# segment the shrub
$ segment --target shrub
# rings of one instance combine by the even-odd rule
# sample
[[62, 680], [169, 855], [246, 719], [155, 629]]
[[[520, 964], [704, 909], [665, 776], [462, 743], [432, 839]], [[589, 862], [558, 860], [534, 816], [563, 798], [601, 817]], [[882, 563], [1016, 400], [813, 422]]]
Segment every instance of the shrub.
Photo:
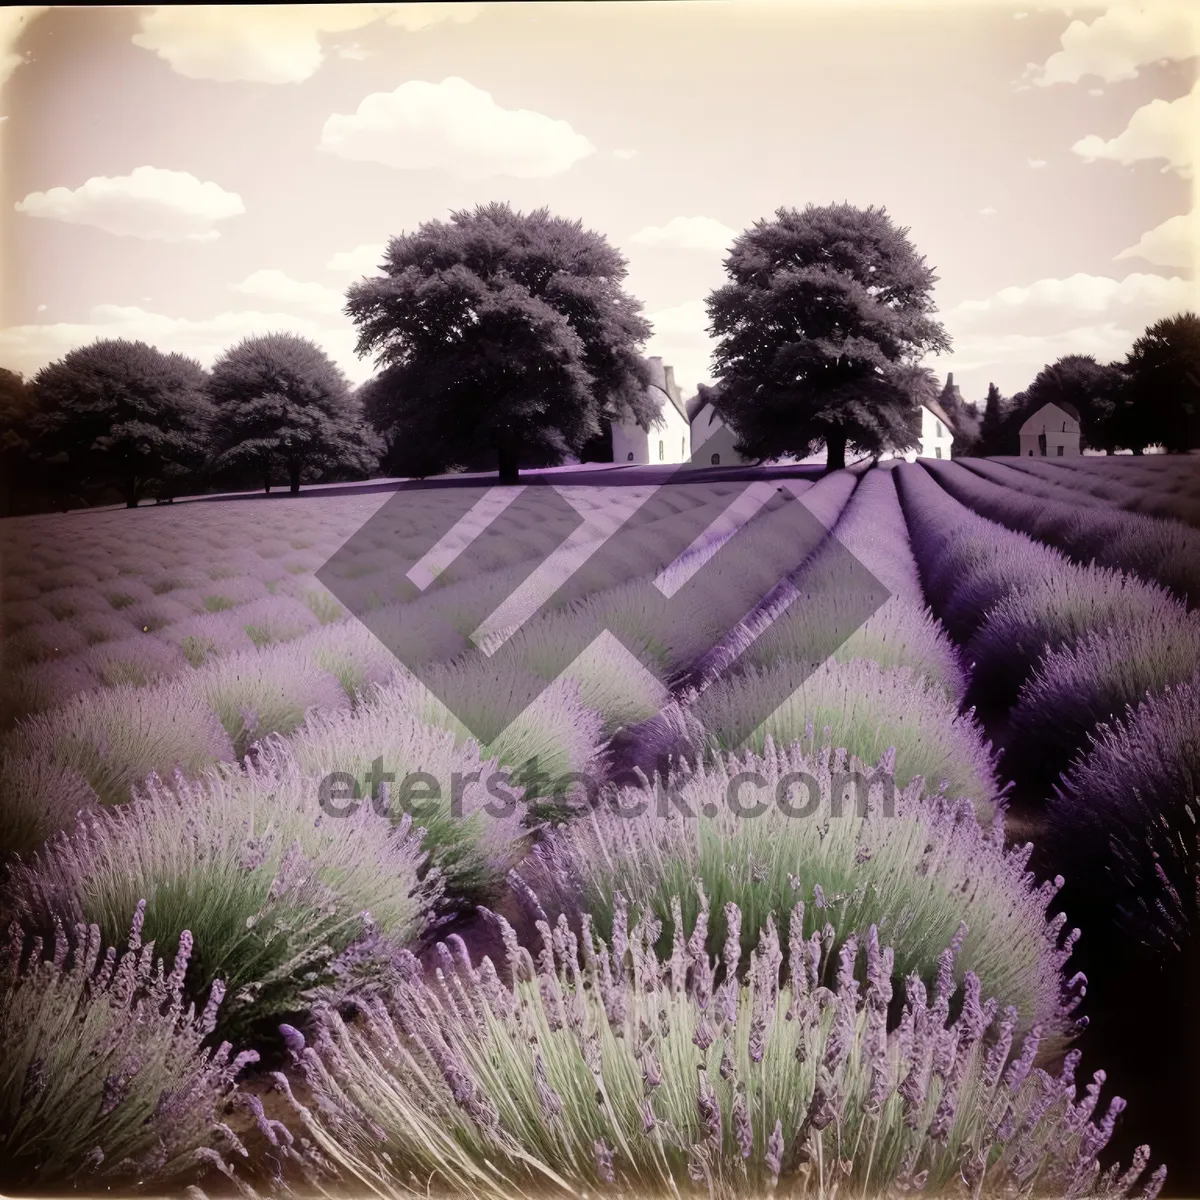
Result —
[[[319, 1163], [338, 1164], [340, 1179], [390, 1194], [428, 1187], [457, 1195], [526, 1194], [551, 1182], [570, 1192], [681, 1195], [702, 1184], [710, 1196], [817, 1195], [868, 1196], [923, 1186], [936, 1193], [961, 1176], [975, 1193], [1027, 1196], [1035, 1189], [1106, 1196], [1124, 1194], [1148, 1165], [1149, 1151], [1141, 1148], [1125, 1177], [1109, 1170], [1096, 1186], [1097, 1156], [1124, 1104], [1115, 1097], [1098, 1123], [1090, 1121], [1104, 1078], [1098, 1071], [1084, 1101], [1074, 1104], [1074, 1055], [1057, 1078], [1031, 1066], [1038, 1033], [1029, 1033], [1016, 1060], [1004, 1071], [1013, 1025], [1006, 1012], [996, 1046], [982, 1038], [998, 1006], [980, 1001], [978, 980], [969, 975], [963, 1012], [949, 1025], [947, 989], [939, 985], [930, 1004], [919, 981], [910, 981], [900, 1025], [889, 1031], [891, 956], [868, 931], [865, 988], [855, 978], [858, 944], [844, 944], [834, 968], [818, 934], [795, 955], [796, 970], [781, 972], [778, 935], [768, 926], [745, 985], [714, 985], [714, 967], [696, 930], [663, 964], [652, 953], [659, 927], [643, 920], [612, 951], [584, 928], [581, 947], [569, 929], [545, 927], [538, 964], [506, 933], [516, 982], [510, 990], [487, 959], [476, 969], [458, 942], [459, 963], [446, 947], [438, 985], [423, 978], [415, 966], [389, 999], [368, 1002], [363, 1023], [351, 1028], [330, 1006], [321, 1009], [318, 1041], [311, 1049], [293, 1029], [286, 1031], [315, 1106], [292, 1101]], [[1166, 1171], [1160, 1167], [1146, 1188], [1156, 1195]]]
[[[970, 713], [961, 715], [943, 690], [906, 667], [884, 669], [864, 659], [846, 664], [828, 661], [803, 678], [807, 664], [785, 661], [718, 679], [692, 702], [691, 713], [706, 733], [709, 746], [728, 751], [741, 748], [761, 754], [767, 737], [783, 747], [793, 743], [839, 746], [865, 762], [877, 762], [894, 751], [896, 783], [902, 788], [919, 775], [930, 789], [954, 798], [969, 797], [984, 824], [992, 821], [1000, 800], [992, 752]], [[788, 697], [772, 711], [770, 706], [778, 694]], [[700, 744], [689, 747], [693, 757], [705, 748]]]
[[1200, 604], [1200, 533], [1180, 523], [1121, 511], [1064, 489], [1069, 498], [1059, 500], [1044, 496], [1026, 496], [1013, 488], [996, 484], [954, 463], [926, 463], [945, 489], [976, 511], [1054, 545], [1080, 563], [1095, 563], [1136, 574], [1168, 587], [1193, 608]]
[[61, 705], [80, 692], [89, 691], [99, 686], [100, 682], [82, 661], [76, 658], [59, 661], [34, 664], [6, 671], [4, 686], [0, 690], [0, 721], [7, 730], [17, 719]]
[[132, 622], [111, 610], [106, 611], [92, 612], [82, 615], [74, 621], [75, 626], [89, 646], [116, 641], [132, 636], [136, 630]]
[[4, 659], [6, 665], [37, 664], [64, 660], [85, 650], [87, 643], [82, 633], [70, 622], [52, 620], [36, 625], [27, 625], [11, 636], [5, 636]]
[[1159, 628], [1186, 620], [1186, 609], [1164, 589], [1108, 569], [1070, 565], [1056, 574], [1037, 577], [1026, 587], [1005, 597], [989, 610], [979, 630], [965, 648], [964, 655], [972, 664], [972, 682], [966, 703], [1002, 712], [1013, 706], [1022, 685], [1046, 653], [1076, 644], [1083, 635], [1143, 624]]
[[309, 589], [304, 592], [303, 600], [321, 625], [328, 625], [342, 619], [345, 614], [342, 605], [329, 593], [323, 590]]
[[1197, 840], [1197, 798], [1200, 794], [1200, 673], [1147, 699], [1115, 720], [1100, 724], [1090, 739], [1088, 751], [1073, 764], [1048, 805], [1048, 844], [1057, 858], [1070, 866], [1071, 889], [1106, 926], [1125, 935], [1122, 944], [1140, 944], [1149, 956], [1159, 960], [1194, 949], [1200, 915], [1200, 847]]
[[186, 661], [180, 647], [168, 641], [142, 633], [134, 633], [125, 639], [105, 643], [92, 647], [84, 657], [84, 661], [105, 686], [129, 685], [141, 687], [161, 678], [174, 674], [182, 669]]
[[240, 761], [252, 744], [273, 733], [290, 734], [302, 724], [307, 710], [314, 707], [338, 708], [346, 704], [346, 697], [337, 680], [292, 646], [266, 653], [253, 651], [233, 654], [211, 661], [186, 680], [186, 685], [217, 717], [232, 743], [233, 757]]
[[12, 854], [25, 854], [35, 849], [51, 835], [72, 826], [81, 812], [93, 811], [98, 804], [98, 797], [78, 768], [60, 765], [43, 753], [15, 755], [6, 749], [0, 752], [0, 796], [5, 797], [0, 809], [0, 860]]
[[237, 618], [252, 642], [259, 648], [291, 641], [316, 627], [319, 623], [310, 608], [301, 602], [286, 596], [270, 596], [238, 607]]
[[208, 660], [210, 656], [218, 657], [241, 651], [253, 651], [255, 646], [237, 620], [237, 614], [226, 617], [219, 614], [207, 613], [177, 623], [164, 629], [159, 636], [164, 640], [179, 645], [190, 666], [198, 667]]
[[[498, 761], [524, 789], [526, 798], [549, 798], [558, 794], [553, 783], [570, 775], [595, 773], [601, 755], [603, 717], [582, 705], [576, 684], [566, 679], [547, 685], [541, 678], [515, 667], [498, 671], [492, 663], [479, 662], [436, 664], [423, 673], [428, 685], [405, 673], [372, 691], [367, 705], [394, 705], [433, 726], [450, 730], [459, 741], [481, 740], [483, 754]], [[513, 697], [529, 704], [503, 728], [503, 714], [511, 710]]]
[[1200, 661], [1200, 614], [1191, 613], [1187, 621], [1158, 627], [1135, 625], [1087, 634], [1077, 644], [1049, 653], [1021, 690], [1004, 736], [1005, 759], [1011, 774], [1020, 786], [1045, 797], [1076, 754], [1086, 746], [1089, 733], [1101, 724], [1122, 716], [1127, 706], [1137, 705], [1145, 696], [1190, 679]]
[[679, 771], [649, 787], [623, 789], [607, 804], [556, 830], [536, 850], [521, 872], [551, 913], [588, 914], [602, 936], [611, 937], [617, 893], [664, 922], [660, 948], [667, 954], [676, 924], [671, 897], [682, 896], [682, 922], [689, 926], [698, 913], [693, 881], [699, 880], [714, 909], [707, 938], [714, 955], [730, 936], [724, 913], [731, 903], [742, 913], [741, 942], [745, 955], [755, 948], [758, 931], [771, 915], [794, 910], [808, 935], [829, 923], [840, 942], [874, 924], [889, 930], [899, 976], [915, 972], [931, 982], [940, 950], [964, 923], [959, 968], [976, 972], [988, 992], [1019, 1009], [1022, 1029], [1037, 1023], [1055, 1038], [1074, 1032], [1070, 1014], [1079, 1001], [1065, 990], [1063, 969], [1078, 931], [1059, 947], [1064, 918], [1048, 921], [1045, 912], [1058, 886], [1036, 886], [1025, 870], [1032, 846], [1006, 851], [1000, 829], [980, 829], [969, 804], [924, 796], [919, 781], [895, 789], [884, 762], [878, 770], [840, 751], [808, 756], [796, 745], [782, 750], [768, 744], [765, 755], [729, 756], [693, 772]]
[[109, 607], [107, 600], [94, 586], [70, 586], [43, 593], [39, 598], [39, 602], [56, 620], [67, 621], [88, 613], [101, 612]]
[[164, 1185], [194, 1179], [211, 1165], [229, 1174], [224, 1155], [245, 1150], [223, 1121], [223, 1111], [234, 1090], [234, 1078], [259, 1056], [251, 1050], [231, 1058], [228, 1042], [214, 1051], [203, 1049], [221, 1005], [223, 987], [214, 983], [200, 1012], [183, 1006], [182, 979], [188, 967], [189, 945], [185, 937], [169, 973], [162, 958], [152, 965], [153, 945], [142, 945], [140, 904], [118, 962], [115, 945], [103, 955], [100, 929], [78, 927], [70, 940], [59, 925], [50, 947], [50, 959], [43, 959], [37, 942], [27, 951], [17, 927], [11, 929], [0, 959], [0, 1187], [27, 1190], [86, 1184]]
[[134, 604], [126, 610], [127, 618], [142, 632], [155, 633], [167, 626], [196, 615], [193, 609], [169, 596], [156, 596], [149, 600]]
[[169, 787], [152, 776], [132, 803], [87, 817], [75, 831], [59, 835], [27, 861], [12, 865], [8, 887], [14, 909], [25, 926], [43, 934], [56, 918], [97, 924], [106, 938], [123, 921], [133, 896], [145, 899], [145, 935], [161, 949], [174, 951], [187, 929], [194, 947], [187, 985], [193, 997], [220, 978], [228, 989], [220, 1025], [226, 1035], [267, 1014], [297, 1011], [311, 988], [349, 973], [361, 979], [384, 970], [392, 954], [421, 934], [441, 890], [436, 875], [419, 882], [425, 856], [410, 819], [390, 822], [365, 804], [339, 818], [318, 811], [319, 777], [304, 771], [284, 743], [276, 738], [244, 771], [228, 765], [192, 782], [179, 777]]
[[75, 696], [57, 708], [30, 716], [4, 737], [3, 750], [21, 759], [48, 755], [57, 766], [77, 769], [105, 804], [123, 804], [152, 771], [169, 776], [177, 767], [193, 775], [221, 760], [233, 758], [233, 747], [208, 705], [181, 685], [171, 682], [144, 689], [123, 685]]
[[397, 660], [366, 626], [354, 619], [324, 625], [295, 643], [296, 651], [310, 654], [317, 665], [338, 680], [352, 705], [356, 706], [371, 684], [382, 683], [397, 670]]
[[262, 599], [266, 594], [266, 589], [259, 579], [251, 575], [221, 576], [215, 588], [210, 584], [205, 590], [204, 600], [205, 606], [211, 613], [246, 604]]
[[[427, 831], [424, 845], [444, 877], [449, 899], [477, 901], [493, 897], [506, 874], [525, 853], [528, 832], [523, 823], [528, 809], [520, 789], [500, 779], [496, 759], [482, 757], [475, 741], [461, 740], [449, 729], [424, 723], [411, 698], [398, 688], [380, 689], [372, 702], [353, 712], [314, 712], [290, 744], [297, 761], [310, 777], [318, 779], [340, 771], [355, 779], [355, 796], [365, 805], [373, 800], [396, 820], [406, 811]], [[420, 773], [426, 777], [405, 789], [405, 780]]]

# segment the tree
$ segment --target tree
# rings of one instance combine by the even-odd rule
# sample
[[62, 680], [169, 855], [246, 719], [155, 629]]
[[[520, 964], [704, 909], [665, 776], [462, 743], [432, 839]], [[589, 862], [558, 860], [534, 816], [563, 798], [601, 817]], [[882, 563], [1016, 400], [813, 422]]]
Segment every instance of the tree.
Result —
[[637, 350], [651, 332], [638, 303], [622, 289], [627, 263], [602, 235], [540, 209], [527, 215], [497, 202], [422, 225], [416, 233], [390, 239], [381, 277], [351, 285], [346, 310], [359, 328], [358, 354], [376, 353], [382, 368], [370, 406], [377, 426], [395, 448], [398, 440], [420, 445], [426, 473], [463, 467], [485, 454], [494, 456], [502, 482], [515, 482], [522, 462], [559, 463], [600, 432], [602, 419], [652, 421], [655, 414], [647, 392], [648, 372]]
[[1038, 410], [1046, 403], [1067, 404], [1079, 413], [1083, 446], [1110, 451], [1116, 448], [1111, 424], [1121, 380], [1120, 367], [1100, 364], [1092, 355], [1067, 355], [1047, 366], [1037, 375], [1025, 394], [1029, 413]]
[[302, 477], [323, 478], [330, 473], [367, 474], [375, 467], [379, 449], [378, 439], [363, 419], [362, 408], [339, 369], [318, 346], [298, 335], [275, 333], [247, 338], [220, 357], [211, 372], [210, 391], [216, 408], [215, 467], [254, 470], [269, 493], [274, 473], [282, 470], [288, 480], [291, 494], [298, 494]]
[[724, 266], [731, 281], [713, 292], [707, 302], [712, 334], [719, 340], [713, 361], [720, 386], [716, 409], [735, 434], [738, 451], [752, 458], [805, 457], [824, 443], [829, 470], [843, 466], [848, 442], [871, 454], [916, 445], [918, 426], [912, 385], [924, 378], [910, 370], [925, 354], [949, 349], [950, 341], [941, 326], [928, 315], [934, 310], [930, 293], [936, 277], [882, 208], [858, 209], [845, 204], [776, 212], [774, 221], [760, 221], [736, 240]]
[[11, 511], [14, 476], [18, 475], [30, 448], [31, 420], [35, 410], [32, 390], [22, 375], [0, 367], [0, 514], [8, 515]]
[[36, 412], [31, 423], [34, 445], [30, 453], [42, 461], [62, 461], [77, 487], [106, 483], [117, 488], [128, 507], [135, 507], [151, 483], [192, 470], [202, 464], [212, 416], [204, 371], [198, 362], [177, 353], [165, 354], [141, 341], [101, 340], [75, 350], [39, 371], [32, 382]]
[[1123, 365], [1125, 384], [1120, 396], [1121, 412], [1118, 421], [1119, 431], [1128, 446], [1139, 453], [1147, 444], [1160, 443], [1170, 452], [1183, 452], [1200, 446], [1200, 316], [1188, 312], [1158, 321], [1147, 328], [1142, 336], [1136, 340]]
[[984, 412], [980, 427], [977, 453], [987, 456], [1002, 453], [1000, 442], [1003, 435], [1005, 418], [1009, 405], [995, 384], [990, 382], [986, 396]]

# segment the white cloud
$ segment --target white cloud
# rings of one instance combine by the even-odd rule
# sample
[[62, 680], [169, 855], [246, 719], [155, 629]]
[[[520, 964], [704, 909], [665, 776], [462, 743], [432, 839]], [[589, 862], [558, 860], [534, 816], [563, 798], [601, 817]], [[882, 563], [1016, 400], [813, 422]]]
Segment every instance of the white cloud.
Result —
[[1086, 76], [1097, 76], [1109, 83], [1136, 78], [1140, 67], [1166, 59], [1181, 61], [1200, 54], [1200, 13], [1192, 4], [1141, 0], [1118, 0], [1092, 21], [1074, 20], [1062, 34], [1061, 48], [1031, 74], [1038, 86], [1078, 82]]
[[1166, 159], [1167, 165], [1163, 170], [1173, 168], [1184, 177], [1190, 177], [1197, 153], [1197, 141], [1200, 136], [1200, 81], [1189, 93], [1173, 101], [1156, 99], [1135, 111], [1122, 134], [1108, 141], [1097, 135], [1090, 135], [1076, 142], [1072, 147], [1073, 152], [1088, 161], [1111, 160], [1125, 165], [1144, 160]]
[[1163, 267], [1194, 268], [1200, 255], [1200, 210], [1194, 210], [1189, 214], [1175, 216], [1143, 234], [1136, 244], [1125, 249], [1115, 256], [1116, 260], [1139, 258]]
[[1027, 160], [1029, 168], [1036, 169], [1040, 169], [1047, 166], [1047, 160], [1031, 158]]
[[139, 32], [132, 37], [133, 44], [158, 54], [181, 76], [225, 82], [242, 81], [272, 84], [298, 83], [311, 77], [325, 60], [320, 35], [354, 31], [381, 20], [413, 32], [447, 20], [460, 24], [475, 19], [482, 6], [478, 4], [285, 4], [277, 5], [240, 5], [232, 8], [216, 5], [161, 6], [142, 13]]
[[327, 269], [349, 273], [359, 276], [384, 274], [378, 269], [386, 250], [386, 244], [373, 244], [361, 244], [350, 251], [336, 252], [326, 264]]
[[1105, 95], [1105, 89], [1098, 87], [1088, 88], [1088, 95], [1094, 97], [1099, 97]]
[[93, 307], [86, 322], [23, 325], [0, 330], [0, 359], [28, 377], [73, 349], [100, 339], [122, 338], [145, 341], [163, 351], [183, 353], [210, 367], [217, 357], [245, 337], [273, 332], [288, 332], [311, 338], [335, 360], [352, 382], [361, 382], [375, 373], [371, 359], [359, 360], [354, 352], [356, 333], [348, 320], [337, 324], [286, 312], [226, 312], [198, 320], [171, 317], [138, 307], [105, 304]]
[[612, 150], [613, 157], [622, 160], [630, 160], [638, 156], [638, 151], [635, 149], [619, 149]]
[[1021, 11], [1013, 14], [1013, 20], [1022, 20], [1027, 18], [1029, 14], [1025, 11]]
[[1052, 333], [1082, 325], [1112, 321], [1139, 328], [1160, 317], [1196, 305], [1197, 283], [1182, 278], [1135, 272], [1121, 279], [1079, 273], [1064, 279], [1046, 278], [1025, 286], [1011, 286], [982, 301], [965, 301], [941, 314], [951, 335], [977, 330], [989, 334], [1023, 334]]
[[997, 209], [991, 206], [987, 206], [980, 210], [980, 215], [989, 216], [997, 215]]
[[341, 313], [346, 300], [341, 292], [318, 283], [297, 281], [278, 269], [262, 269], [253, 273], [240, 282], [230, 285], [231, 289], [256, 299], [270, 303], [305, 308], [324, 313]]
[[6, 83], [18, 66], [22, 65], [26, 60], [24, 56], [15, 52], [17, 43], [31, 21], [38, 16], [48, 11], [48, 6], [15, 6], [0, 7], [0, 85]]
[[631, 243], [646, 246], [724, 252], [738, 235], [737, 231], [713, 218], [701, 216], [690, 217], [678, 216], [669, 220], [665, 226], [649, 226], [634, 233], [630, 239]]
[[349, 45], [335, 47], [335, 51], [340, 59], [354, 61], [364, 61], [371, 56], [372, 53], [356, 42]]
[[468, 181], [504, 175], [527, 179], [545, 178], [562, 173], [596, 149], [565, 121], [523, 109], [513, 110], [501, 108], [489, 93], [456, 76], [435, 84], [411, 80], [390, 93], [373, 93], [363, 99], [354, 115], [333, 114], [325, 121], [319, 148], [354, 161], [369, 161], [404, 169], [441, 169]]
[[142, 165], [126, 177], [93, 176], [75, 190], [60, 186], [45, 192], [33, 192], [15, 204], [16, 210], [32, 216], [94, 227], [116, 235], [163, 241], [209, 241], [220, 237], [214, 223], [245, 212], [241, 198], [212, 182], [201, 182], [191, 174]]
[[36, 311], [41, 312], [46, 311], [48, 306], [45, 304], [39, 304]]

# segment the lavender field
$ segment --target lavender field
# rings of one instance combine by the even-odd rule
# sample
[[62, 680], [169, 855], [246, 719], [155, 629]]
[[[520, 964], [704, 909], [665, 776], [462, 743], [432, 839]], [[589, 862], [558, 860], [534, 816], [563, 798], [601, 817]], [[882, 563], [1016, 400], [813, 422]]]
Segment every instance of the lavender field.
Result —
[[[397, 493], [364, 490], [13, 518], [0, 525], [4, 691], [0, 760], [0, 913], [9, 932], [0, 967], [0, 1190], [131, 1189], [147, 1194], [528, 1196], [532, 1194], [889, 1195], [912, 1192], [1153, 1198], [1167, 1180], [1194, 1178], [1196, 799], [1200, 770], [1199, 478], [1192, 459], [1075, 459], [1059, 464], [990, 459], [888, 464], [775, 480], [556, 485], [585, 520], [520, 519], [500, 555], [467, 580], [449, 570], [417, 598], [389, 595], [387, 561], [416, 561], [428, 542], [421, 523], [454, 493], [429, 487], [382, 540], [369, 522]], [[360, 550], [340, 568], [374, 627], [431, 629], [418, 679], [316, 575], [345, 544]], [[507, 600], [571, 538], [562, 574], [582, 582], [527, 620], [503, 616]], [[493, 666], [461, 652], [480, 605], [497, 612]], [[735, 584], [756, 601], [731, 625], [714, 617], [713, 594]], [[508, 695], [537, 697], [492, 738], [474, 736]], [[644, 501], [648, 515], [616, 557], [602, 554], [606, 539]], [[561, 648], [600, 623], [608, 632], [557, 672]], [[816, 532], [807, 541], [789, 534], [788, 504], [802, 505]], [[399, 783], [418, 773], [444, 785], [414, 796]], [[503, 807], [488, 781], [506, 771]], [[677, 588], [669, 611], [653, 581]]]

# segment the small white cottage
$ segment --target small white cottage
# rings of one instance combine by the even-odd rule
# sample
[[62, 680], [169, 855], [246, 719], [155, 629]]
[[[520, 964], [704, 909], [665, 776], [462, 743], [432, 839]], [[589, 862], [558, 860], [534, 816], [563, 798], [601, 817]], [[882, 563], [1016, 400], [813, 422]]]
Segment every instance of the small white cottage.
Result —
[[931, 399], [920, 405], [920, 427], [918, 444], [915, 448], [902, 452], [884, 452], [882, 459], [902, 458], [911, 463], [921, 458], [951, 459], [954, 439], [954, 430], [950, 419], [938, 401]]
[[1020, 456], [1049, 456], [1053, 457], [1076, 456], [1081, 455], [1081, 432], [1079, 412], [1067, 402], [1048, 402], [1026, 419], [1019, 429]]
[[691, 463], [700, 466], [740, 465], [750, 461], [734, 450], [735, 436], [716, 412], [710, 398], [712, 389], [702, 388], [687, 403], [686, 409], [690, 424], [691, 442]]
[[675, 381], [672, 366], [663, 364], [662, 357], [648, 358], [651, 378], [649, 389], [651, 396], [659, 404], [659, 416], [646, 430], [633, 421], [626, 421], [612, 425], [613, 463], [652, 464], [679, 464], [689, 461], [691, 450], [691, 431], [682, 393]]

